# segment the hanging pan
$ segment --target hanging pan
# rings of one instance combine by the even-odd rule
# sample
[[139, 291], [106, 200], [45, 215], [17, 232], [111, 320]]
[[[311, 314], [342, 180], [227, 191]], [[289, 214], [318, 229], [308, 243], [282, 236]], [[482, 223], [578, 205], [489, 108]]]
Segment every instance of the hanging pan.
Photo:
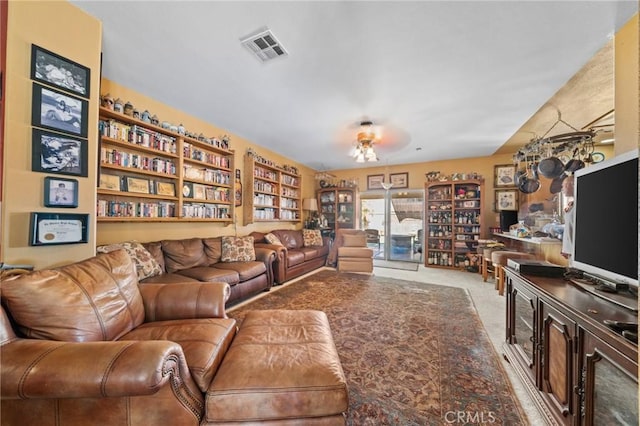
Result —
[[537, 164], [529, 166], [529, 169], [532, 173], [532, 177], [529, 177], [528, 174], [520, 179], [520, 184], [518, 187], [520, 191], [526, 194], [530, 194], [535, 192], [539, 189], [541, 184], [537, 175]]
[[543, 159], [539, 162], [537, 170], [538, 170], [539, 174], [546, 178], [553, 179], [559, 176], [564, 173], [565, 169], [565, 164], [558, 158], [552, 155], [549, 149], [548, 157]]
[[564, 172], [571, 173], [575, 172], [576, 171], [585, 167], [585, 163], [578, 157], [577, 159], [576, 156], [578, 153], [578, 148], [576, 148], [573, 154], [573, 158], [567, 162], [564, 168]]
[[562, 173], [561, 175], [553, 179], [550, 185], [550, 191], [552, 194], [556, 194], [562, 191], [562, 185], [564, 180], [567, 176], [566, 174]]

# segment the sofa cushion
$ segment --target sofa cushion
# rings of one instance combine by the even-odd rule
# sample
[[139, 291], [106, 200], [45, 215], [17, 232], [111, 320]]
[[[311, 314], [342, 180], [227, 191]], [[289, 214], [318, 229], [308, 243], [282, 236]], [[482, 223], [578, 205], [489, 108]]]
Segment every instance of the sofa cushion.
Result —
[[221, 362], [235, 335], [235, 319], [208, 318], [206, 319], [193, 319], [161, 321], [146, 323], [122, 336], [121, 340], [147, 341], [152, 340], [166, 340], [175, 342], [181, 345], [192, 377], [202, 392], [206, 392]]
[[191, 278], [185, 275], [181, 275], [178, 271], [178, 273], [165, 273], [139, 281], [144, 284], [151, 283], [159, 283], [163, 284], [176, 283], [195, 282], [199, 282], [200, 281], [194, 278]]
[[310, 247], [306, 247], [299, 250], [304, 254], [304, 258], [306, 262], [307, 261], [317, 258], [320, 254], [320, 250], [318, 248]]
[[322, 236], [320, 230], [303, 229], [303, 246], [305, 247], [322, 246], [323, 244]]
[[164, 255], [162, 249], [162, 245], [160, 241], [155, 241], [153, 242], [146, 242], [142, 244], [156, 261], [160, 266], [163, 272], [166, 272], [165, 264], [164, 259]]
[[287, 249], [299, 248], [303, 247], [303, 243], [302, 232], [299, 230], [273, 230], [272, 232], [281, 242]]
[[254, 241], [253, 237], [249, 236], [242, 237], [226, 236], [222, 236], [222, 245], [221, 262], [226, 262], [253, 261], [257, 258], [255, 256]]
[[221, 237], [217, 237], [213, 238], [203, 238], [204, 249], [206, 254], [209, 266], [213, 265], [221, 261], [222, 247], [222, 241]]
[[105, 254], [101, 254], [83, 261], [53, 269], [37, 271], [21, 275], [3, 281], [1, 294], [2, 302], [16, 323], [19, 331], [29, 338], [64, 341], [104, 341], [115, 340], [144, 322], [144, 308], [134, 264], [132, 259], [123, 248]]
[[369, 258], [373, 258], [373, 250], [369, 248], [363, 247], [343, 247], [338, 247], [338, 257], [350, 257]]
[[106, 253], [123, 248], [129, 255], [132, 258], [135, 265], [138, 278], [140, 280], [158, 275], [164, 272], [161, 266], [147, 249], [140, 243], [136, 241], [130, 241], [126, 242], [97, 246], [97, 253]]
[[279, 238], [273, 234], [271, 233], [269, 233], [264, 236], [264, 239], [267, 243], [275, 245], [283, 245]]
[[186, 269], [202, 266], [207, 266], [208, 262], [207, 257], [204, 251], [204, 246], [201, 238], [190, 238], [192, 239], [164, 240], [161, 242], [165, 260], [165, 267], [167, 272], [171, 273]]
[[212, 268], [218, 269], [234, 271], [237, 273], [241, 282], [247, 281], [264, 273], [266, 273], [266, 266], [264, 262], [252, 261], [246, 262], [222, 262], [217, 264]]
[[348, 234], [343, 234], [343, 247], [366, 247], [366, 234], [358, 234], [354, 235]]
[[210, 266], [203, 267], [197, 267], [184, 270], [178, 272], [177, 275], [181, 275], [195, 279], [202, 282], [224, 282], [233, 285], [237, 284], [240, 280], [238, 273], [231, 270], [225, 270]]
[[288, 250], [287, 257], [288, 267], [294, 266], [303, 263], [305, 259], [304, 252], [300, 249], [290, 249], [292, 250]]

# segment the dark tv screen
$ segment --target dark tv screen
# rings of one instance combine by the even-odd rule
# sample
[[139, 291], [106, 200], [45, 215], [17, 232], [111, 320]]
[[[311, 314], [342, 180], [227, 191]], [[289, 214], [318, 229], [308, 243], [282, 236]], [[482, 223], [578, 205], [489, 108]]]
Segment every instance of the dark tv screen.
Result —
[[602, 164], [597, 164], [576, 173], [575, 192], [575, 216], [573, 266], [577, 268], [609, 279], [637, 284], [638, 280], [638, 162], [637, 153], [631, 153]]

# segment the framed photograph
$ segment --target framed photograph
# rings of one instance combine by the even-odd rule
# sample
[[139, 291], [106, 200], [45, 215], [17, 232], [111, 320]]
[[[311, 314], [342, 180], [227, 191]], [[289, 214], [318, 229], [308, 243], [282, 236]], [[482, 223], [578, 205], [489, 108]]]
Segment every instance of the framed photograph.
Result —
[[50, 89], [37, 83], [33, 83], [32, 104], [32, 125], [38, 127], [66, 133], [85, 138], [87, 137], [88, 121], [88, 101], [56, 90]]
[[367, 189], [370, 190], [379, 189], [383, 189], [382, 183], [384, 182], [384, 174], [379, 174], [375, 175], [368, 175], [367, 178]]
[[193, 198], [197, 199], [202, 200], [206, 199], [206, 193], [205, 191], [206, 187], [205, 185], [197, 184], [193, 184]]
[[101, 173], [99, 180], [99, 188], [116, 191], [121, 191], [121, 177], [117, 175], [113, 175]]
[[129, 192], [145, 194], [150, 194], [149, 181], [146, 179], [131, 177], [126, 177], [125, 179], [127, 191]]
[[390, 179], [390, 183], [391, 183], [393, 188], [408, 188], [408, 173], [406, 172], [404, 173], [393, 173], [389, 175]]
[[517, 169], [517, 165], [495, 165], [494, 168], [494, 187], [511, 187], [515, 186], [515, 177]]
[[84, 177], [88, 176], [88, 142], [84, 140], [49, 132], [34, 128], [32, 131], [32, 171], [80, 176]]
[[88, 242], [89, 214], [63, 214], [32, 212], [30, 219], [30, 230], [29, 245], [34, 246], [84, 243]]
[[45, 177], [44, 184], [44, 205], [48, 207], [75, 208], [78, 206], [78, 181], [74, 179], [70, 179], [50, 177]]
[[70, 91], [85, 98], [89, 98], [90, 88], [90, 70], [86, 67], [56, 54], [32, 43], [31, 66], [31, 79], [55, 86], [65, 90]]
[[515, 189], [495, 190], [495, 211], [510, 210], [518, 210], [518, 200], [519, 190]]
[[159, 195], [175, 197], [175, 187], [174, 183], [168, 182], [156, 182], [156, 191], [157, 195]]

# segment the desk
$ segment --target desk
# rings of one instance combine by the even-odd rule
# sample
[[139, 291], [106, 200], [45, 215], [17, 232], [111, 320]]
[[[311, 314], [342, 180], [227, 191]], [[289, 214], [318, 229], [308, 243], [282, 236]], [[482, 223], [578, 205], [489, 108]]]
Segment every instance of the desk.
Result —
[[517, 237], [508, 233], [494, 233], [493, 236], [497, 241], [503, 243], [507, 248], [512, 250], [534, 254], [538, 258], [559, 265], [566, 266], [568, 262], [561, 254], [562, 241], [554, 238], [542, 237], [535, 237], [527, 238]]

